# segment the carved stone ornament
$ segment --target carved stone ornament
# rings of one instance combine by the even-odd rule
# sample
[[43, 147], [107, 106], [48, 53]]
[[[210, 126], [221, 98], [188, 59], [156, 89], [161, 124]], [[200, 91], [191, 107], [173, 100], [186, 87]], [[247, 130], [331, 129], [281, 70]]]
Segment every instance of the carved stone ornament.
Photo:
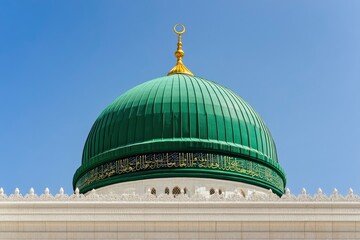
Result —
[[245, 197], [237, 191], [223, 193], [219, 194], [219, 191], [215, 191], [215, 193], [207, 197], [198, 193], [191, 195], [186, 194], [183, 192], [177, 195], [169, 194], [162, 194], [156, 195], [148, 192], [144, 194], [140, 195], [134, 193], [130, 194], [116, 194], [112, 193], [106, 194], [98, 194], [95, 189], [94, 189], [87, 194], [88, 195], [80, 194], [77, 189], [73, 194], [69, 195], [65, 194], [64, 189], [60, 188], [59, 192], [55, 195], [51, 194], [48, 188], [40, 196], [36, 194], [34, 189], [32, 187], [27, 194], [23, 195], [21, 194], [19, 189], [17, 187], [13, 194], [7, 195], [4, 190], [0, 187], [0, 202], [23, 201], [23, 202], [36, 201], [107, 201], [130, 202], [213, 202], [217, 201], [244, 202], [253, 202], [257, 201], [264, 202], [343, 202], [360, 202], [360, 198], [356, 193], [355, 195], [350, 187], [348, 194], [344, 196], [338, 193], [338, 190], [335, 188], [332, 194], [328, 196], [322, 192], [321, 188], [318, 189], [317, 193], [312, 196], [306, 192], [305, 188], [302, 189], [302, 193], [296, 196], [289, 191], [291, 190], [287, 188], [283, 196], [280, 198], [270, 190], [267, 193], [251, 192]]

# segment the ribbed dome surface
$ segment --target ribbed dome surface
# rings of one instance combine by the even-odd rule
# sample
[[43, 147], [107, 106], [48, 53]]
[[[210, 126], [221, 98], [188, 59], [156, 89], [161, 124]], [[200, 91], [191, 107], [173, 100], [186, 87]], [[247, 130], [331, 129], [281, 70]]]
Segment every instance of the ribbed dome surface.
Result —
[[82, 165], [75, 175], [74, 180], [85, 172], [103, 163], [133, 156], [151, 153], [180, 152], [195, 152], [212, 153], [243, 158], [266, 164], [281, 174], [285, 182], [283, 172], [277, 161], [277, 155], [275, 145], [269, 131], [260, 117], [250, 105], [230, 90], [216, 83], [197, 77], [181, 74], [176, 74], [149, 81], [137, 86], [120, 96], [103, 111], [94, 124], [87, 138], [83, 152]]

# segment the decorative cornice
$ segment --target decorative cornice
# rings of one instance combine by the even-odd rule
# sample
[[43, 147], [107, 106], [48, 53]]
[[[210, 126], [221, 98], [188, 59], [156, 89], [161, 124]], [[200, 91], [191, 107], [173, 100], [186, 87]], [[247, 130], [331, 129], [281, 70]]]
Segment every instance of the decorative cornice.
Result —
[[81, 194], [77, 188], [72, 195], [65, 194], [63, 188], [60, 188], [59, 193], [52, 195], [47, 187], [42, 195], [37, 195], [32, 187], [28, 194], [22, 195], [17, 187], [13, 194], [7, 195], [4, 192], [3, 188], [0, 188], [0, 202], [28, 202], [41, 201], [56, 202], [60, 201], [67, 202], [84, 202], [89, 201], [114, 202], [250, 202], [330, 202], [360, 202], [360, 196], [353, 193], [353, 191], [350, 187], [348, 194], [344, 196], [338, 193], [337, 189], [334, 189], [333, 193], [328, 196], [319, 188], [317, 193], [312, 196], [303, 188], [302, 193], [297, 196], [294, 196], [287, 187], [285, 194], [280, 198], [270, 190], [267, 194], [254, 192], [245, 197], [240, 193], [235, 191], [230, 194], [220, 194], [216, 193], [208, 197], [198, 194], [191, 195], [181, 194], [176, 196], [164, 194], [161, 194], [156, 196], [149, 193], [141, 195], [135, 194], [98, 194], [94, 188], [88, 195]]

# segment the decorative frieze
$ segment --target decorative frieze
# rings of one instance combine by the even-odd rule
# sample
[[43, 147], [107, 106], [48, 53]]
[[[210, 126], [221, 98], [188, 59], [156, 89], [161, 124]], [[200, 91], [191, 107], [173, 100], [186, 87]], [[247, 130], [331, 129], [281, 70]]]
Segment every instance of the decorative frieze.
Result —
[[80, 194], [77, 188], [74, 193], [70, 195], [66, 194], [62, 187], [57, 194], [53, 195], [47, 187], [43, 194], [38, 195], [32, 187], [27, 194], [23, 195], [17, 187], [12, 194], [8, 195], [4, 192], [3, 188], [0, 188], [0, 202], [23, 201], [27, 202], [32, 201], [101, 201], [148, 202], [200, 202], [204, 201], [208, 202], [219, 201], [233, 202], [242, 201], [252, 202], [256, 201], [271, 202], [360, 202], [360, 196], [352, 192], [354, 191], [350, 188], [348, 193], [344, 196], [340, 194], [336, 188], [334, 190], [332, 194], [328, 196], [319, 188], [316, 194], [310, 196], [303, 187], [301, 194], [294, 196], [287, 187], [284, 195], [280, 198], [270, 190], [268, 193], [261, 193], [254, 191], [245, 197], [238, 191], [222, 193], [216, 192], [208, 197], [200, 194], [189, 195], [182, 192], [178, 195], [166, 194], [153, 195], [150, 190], [145, 194], [140, 195], [135, 193], [131, 194], [115, 194], [111, 193], [107, 194], [98, 194], [94, 188], [88, 195]]
[[126, 158], [111, 162], [108, 162], [93, 168], [86, 173], [77, 180], [76, 186], [81, 190], [98, 181], [117, 176], [123, 176], [125, 177], [130, 173], [152, 170], [177, 168], [200, 169], [219, 170], [221, 171], [234, 173], [246, 176], [252, 179], [258, 179], [267, 182], [283, 192], [284, 188], [284, 182], [280, 175], [266, 164], [260, 164], [255, 162], [240, 158], [216, 154], [206, 153], [192, 153], [172, 152], [170, 153], [162, 153], [142, 155]]

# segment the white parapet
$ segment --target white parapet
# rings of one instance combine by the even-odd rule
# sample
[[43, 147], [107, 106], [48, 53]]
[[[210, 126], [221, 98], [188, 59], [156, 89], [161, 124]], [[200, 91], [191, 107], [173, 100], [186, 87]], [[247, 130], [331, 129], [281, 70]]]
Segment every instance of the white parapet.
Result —
[[23, 196], [17, 188], [13, 194], [8, 195], [0, 187], [0, 239], [360, 239], [360, 198], [350, 189], [348, 194], [344, 196], [338, 193], [337, 189], [329, 196], [325, 195], [320, 188], [315, 195], [309, 195], [305, 189], [297, 196], [293, 195], [288, 188], [285, 194], [280, 198], [270, 191], [264, 192], [255, 191], [245, 196], [240, 192], [233, 190], [234, 194], [219, 194], [219, 190], [207, 197], [202, 194], [187, 195], [183, 190], [180, 194], [153, 194], [149, 192], [142, 194], [130, 193], [101, 193], [95, 189], [86, 195], [80, 194], [77, 189], [74, 194], [67, 195], [62, 188], [54, 196], [47, 187], [43, 194], [38, 195], [33, 188]]

